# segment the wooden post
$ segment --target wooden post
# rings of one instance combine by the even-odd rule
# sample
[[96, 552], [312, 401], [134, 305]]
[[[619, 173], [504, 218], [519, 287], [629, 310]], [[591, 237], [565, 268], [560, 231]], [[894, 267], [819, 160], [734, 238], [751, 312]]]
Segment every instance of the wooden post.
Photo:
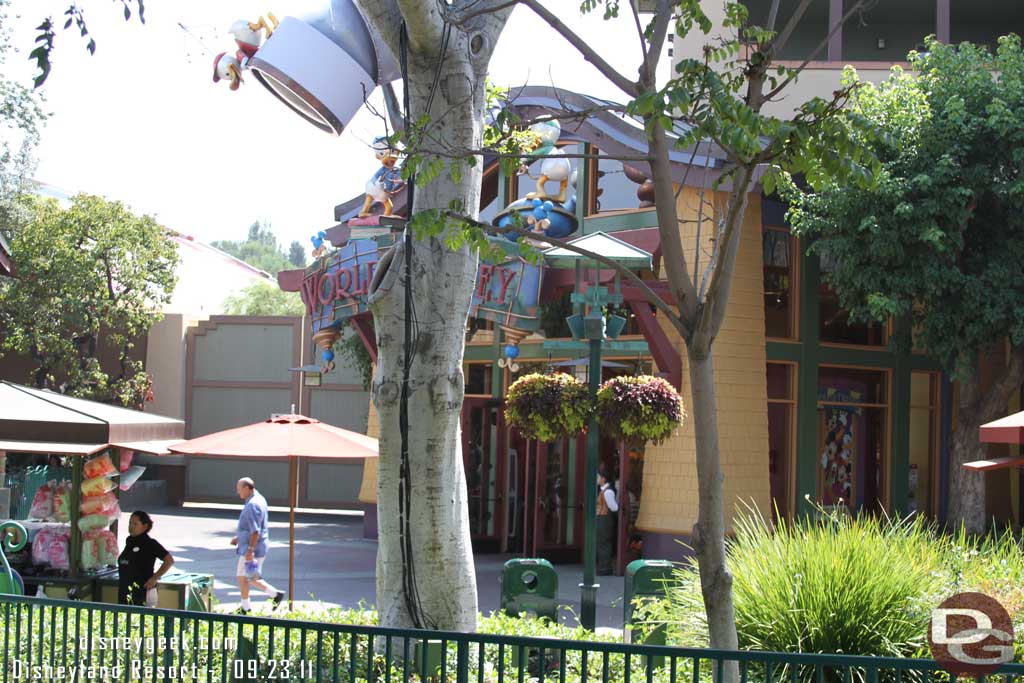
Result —
[[830, 0], [829, 4], [828, 27], [828, 32], [832, 34], [828, 37], [827, 50], [827, 59], [831, 62], [842, 61], [842, 38], [843, 28], [841, 27], [833, 33], [831, 33], [841, 22], [843, 14], [843, 0]]
[[951, 22], [950, 9], [950, 0], [936, 0], [936, 38], [943, 43], [950, 43], [951, 38], [950, 33]]
[[293, 456], [289, 458], [289, 501], [290, 505], [289, 520], [289, 535], [290, 539], [289, 546], [289, 577], [288, 590], [289, 610], [293, 609], [294, 583], [294, 562], [295, 530], [295, 515], [297, 480], [297, 458]]

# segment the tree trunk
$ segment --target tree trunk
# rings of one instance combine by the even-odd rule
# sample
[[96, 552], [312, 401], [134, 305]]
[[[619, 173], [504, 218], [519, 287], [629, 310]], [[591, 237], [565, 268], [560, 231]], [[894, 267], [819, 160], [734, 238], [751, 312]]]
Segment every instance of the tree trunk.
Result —
[[1014, 349], [1011, 354], [1010, 362], [1001, 378], [982, 393], [977, 372], [960, 382], [958, 413], [956, 423], [951, 435], [949, 508], [946, 523], [956, 529], [962, 524], [969, 533], [981, 533], [985, 531], [986, 523], [985, 474], [962, 468], [963, 463], [986, 458], [988, 448], [979, 441], [980, 426], [1001, 416], [1006, 409], [1011, 393], [1019, 388], [1024, 375], [1024, 349]]
[[[373, 399], [380, 418], [380, 456], [378, 466], [378, 520], [377, 597], [381, 626], [475, 631], [478, 606], [461, 448], [460, 419], [464, 390], [463, 361], [465, 327], [477, 270], [477, 256], [467, 248], [451, 251], [440, 236], [413, 240], [411, 274], [413, 340], [408, 387], [408, 477], [403, 481], [400, 420], [407, 319], [405, 296], [407, 243], [400, 243], [380, 264], [369, 299], [375, 323], [379, 355], [373, 383]], [[409, 56], [410, 118], [416, 121], [425, 111], [431, 115], [430, 135], [458, 149], [479, 149], [482, 136], [483, 79], [476, 80], [471, 64], [459, 57], [467, 51], [456, 33], [440, 72], [432, 104], [428, 109], [437, 58]], [[450, 200], [459, 199], [475, 215], [478, 208], [482, 163], [466, 168], [457, 182], [444, 171], [436, 180], [415, 186], [413, 212], [448, 208]], [[408, 507], [402, 511], [402, 496], [409, 490]]]
[[[713, 358], [710, 350], [704, 355], [688, 352], [689, 375], [692, 395], [691, 412], [695, 435], [699, 497], [698, 520], [693, 529], [691, 544], [697, 555], [702, 592], [708, 622], [709, 644], [712, 649], [737, 650], [738, 644], [732, 594], [733, 578], [726, 565], [723, 476], [720, 462], [716, 397], [713, 372]], [[725, 680], [732, 681], [738, 680], [738, 667], [736, 662], [727, 662], [725, 668]]]
[[[987, 448], [978, 440], [978, 428], [983, 422], [974, 417], [964, 417], [970, 413], [976, 413], [976, 409], [961, 405], [956, 427], [951, 435], [950, 462], [949, 506], [947, 524], [956, 529], [962, 525], [970, 533], [983, 533], [985, 526], [985, 476], [982, 472], [971, 471], [961, 467], [964, 463], [984, 458]], [[976, 383], [977, 379], [972, 377], [970, 381]]]

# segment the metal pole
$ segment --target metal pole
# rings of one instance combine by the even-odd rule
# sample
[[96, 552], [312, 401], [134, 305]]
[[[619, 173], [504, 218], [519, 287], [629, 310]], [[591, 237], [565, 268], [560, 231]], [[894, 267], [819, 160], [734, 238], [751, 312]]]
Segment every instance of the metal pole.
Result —
[[[585, 492], [584, 523], [584, 568], [583, 581], [580, 585], [581, 591], [581, 624], [585, 629], [594, 630], [596, 622], [596, 598], [599, 585], [595, 583], [596, 569], [596, 528], [597, 480], [599, 438], [597, 417], [595, 413], [590, 419], [588, 427], [584, 487]], [[589, 390], [591, 398], [595, 400], [601, 379], [601, 365], [602, 339], [590, 339], [589, 373]]]

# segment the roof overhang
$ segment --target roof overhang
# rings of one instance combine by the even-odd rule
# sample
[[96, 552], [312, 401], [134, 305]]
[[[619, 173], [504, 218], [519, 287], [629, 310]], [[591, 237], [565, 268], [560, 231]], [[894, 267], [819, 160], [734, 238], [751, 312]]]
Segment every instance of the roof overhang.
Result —
[[980, 428], [979, 432], [980, 442], [986, 443], [1024, 444], [1024, 411], [984, 424]]
[[963, 468], [975, 471], [985, 471], [1003, 469], [1007, 469], [1017, 467], [1024, 467], [1024, 457], [1004, 457], [968, 462], [963, 464]]

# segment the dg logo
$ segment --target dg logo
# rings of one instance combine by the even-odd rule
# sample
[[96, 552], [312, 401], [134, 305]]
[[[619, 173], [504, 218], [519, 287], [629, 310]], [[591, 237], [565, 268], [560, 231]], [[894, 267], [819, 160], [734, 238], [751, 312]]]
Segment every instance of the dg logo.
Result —
[[1012, 620], [1005, 608], [996, 600], [984, 594], [973, 592], [955, 594], [933, 610], [928, 635], [933, 658], [948, 671], [956, 675], [984, 676], [995, 673], [1003, 664], [1013, 661], [1014, 630]]

